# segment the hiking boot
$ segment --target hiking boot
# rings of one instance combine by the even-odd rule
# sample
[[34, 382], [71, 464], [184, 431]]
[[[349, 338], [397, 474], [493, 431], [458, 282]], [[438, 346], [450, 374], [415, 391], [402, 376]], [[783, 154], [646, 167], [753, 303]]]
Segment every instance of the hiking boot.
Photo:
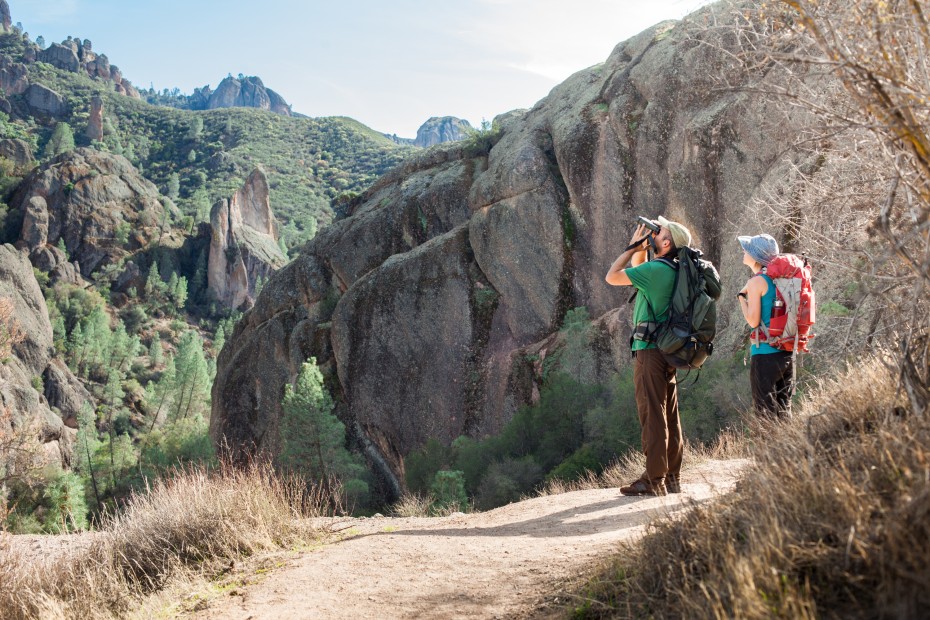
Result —
[[667, 495], [667, 491], [666, 486], [663, 481], [655, 483], [643, 479], [639, 479], [628, 485], [620, 488], [621, 494], [628, 496], [642, 496], [646, 495], [657, 496], [663, 496]]
[[670, 474], [665, 477], [665, 486], [668, 492], [676, 494], [681, 493], [680, 475], [672, 475]]

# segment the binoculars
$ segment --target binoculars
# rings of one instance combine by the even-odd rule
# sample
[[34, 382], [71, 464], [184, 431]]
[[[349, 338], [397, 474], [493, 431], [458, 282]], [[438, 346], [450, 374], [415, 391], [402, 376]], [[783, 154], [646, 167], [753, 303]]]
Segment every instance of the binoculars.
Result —
[[654, 233], [658, 233], [661, 228], [659, 224], [655, 221], [649, 219], [642, 216], [637, 216], [636, 220], [638, 224], [646, 227], [646, 228]]

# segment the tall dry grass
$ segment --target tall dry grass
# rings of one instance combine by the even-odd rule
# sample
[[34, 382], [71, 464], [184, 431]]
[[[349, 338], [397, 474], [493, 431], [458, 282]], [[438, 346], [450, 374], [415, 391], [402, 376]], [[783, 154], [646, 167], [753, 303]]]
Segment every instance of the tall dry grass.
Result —
[[11, 537], [0, 538], [0, 617], [5, 619], [50, 618], [106, 618], [124, 615], [145, 598], [180, 580], [219, 576], [238, 559], [261, 552], [284, 548], [317, 536], [304, 517], [322, 516], [329, 504], [322, 496], [309, 493], [300, 481], [278, 477], [269, 466], [256, 465], [243, 469], [224, 467], [217, 473], [195, 468], [155, 483], [148, 491], [131, 497], [121, 514], [111, 517], [100, 532], [93, 534], [93, 542], [85, 548], [64, 554], [49, 562], [16, 551]]
[[657, 524], [640, 545], [630, 547], [591, 582], [573, 611], [577, 618], [704, 618], [925, 617], [930, 610], [930, 417], [910, 414], [906, 397], [898, 387], [897, 372], [873, 358], [838, 376], [810, 395], [791, 423], [758, 426], [754, 431], [756, 462], [732, 494], [712, 504], [695, 506], [681, 517]]
[[[609, 465], [599, 474], [589, 471], [580, 478], [569, 481], [554, 479], [548, 482], [533, 495], [539, 497], [583, 490], [619, 488], [641, 477], [645, 469], [645, 457], [640, 451], [630, 451], [621, 456]], [[710, 445], [692, 444], [686, 441], [683, 468], [685, 472], [696, 464], [712, 460], [736, 459], [750, 457], [752, 450], [752, 442], [746, 434], [738, 430], [727, 429], [722, 431]]]

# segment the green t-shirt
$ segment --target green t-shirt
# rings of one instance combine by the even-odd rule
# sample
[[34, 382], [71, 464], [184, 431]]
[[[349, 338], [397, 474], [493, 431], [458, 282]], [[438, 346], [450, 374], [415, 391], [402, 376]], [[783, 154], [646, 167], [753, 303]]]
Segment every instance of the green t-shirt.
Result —
[[[634, 326], [646, 321], [661, 322], [667, 319], [668, 310], [675, 282], [676, 270], [662, 261], [653, 260], [634, 267], [623, 270], [638, 291], [635, 301], [633, 313], [633, 322]], [[633, 351], [651, 348], [656, 348], [655, 344], [640, 340], [634, 340], [631, 347]], [[653, 316], [649, 307], [658, 314]]]

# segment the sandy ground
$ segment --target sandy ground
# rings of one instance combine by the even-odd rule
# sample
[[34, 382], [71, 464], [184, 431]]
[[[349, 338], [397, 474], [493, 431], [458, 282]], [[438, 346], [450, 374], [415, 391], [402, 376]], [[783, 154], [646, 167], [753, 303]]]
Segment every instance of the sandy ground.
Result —
[[747, 461], [709, 461], [693, 467], [683, 475], [683, 493], [664, 497], [624, 497], [615, 489], [582, 491], [531, 499], [482, 513], [436, 518], [331, 519], [328, 524], [339, 537], [315, 550], [300, 554], [258, 583], [235, 589], [213, 600], [192, 615], [196, 618], [249, 620], [318, 618], [506, 618], [542, 616], [559, 604], [558, 593], [569, 583], [576, 583], [603, 557], [618, 549], [619, 543], [640, 537], [649, 522], [730, 490]]

